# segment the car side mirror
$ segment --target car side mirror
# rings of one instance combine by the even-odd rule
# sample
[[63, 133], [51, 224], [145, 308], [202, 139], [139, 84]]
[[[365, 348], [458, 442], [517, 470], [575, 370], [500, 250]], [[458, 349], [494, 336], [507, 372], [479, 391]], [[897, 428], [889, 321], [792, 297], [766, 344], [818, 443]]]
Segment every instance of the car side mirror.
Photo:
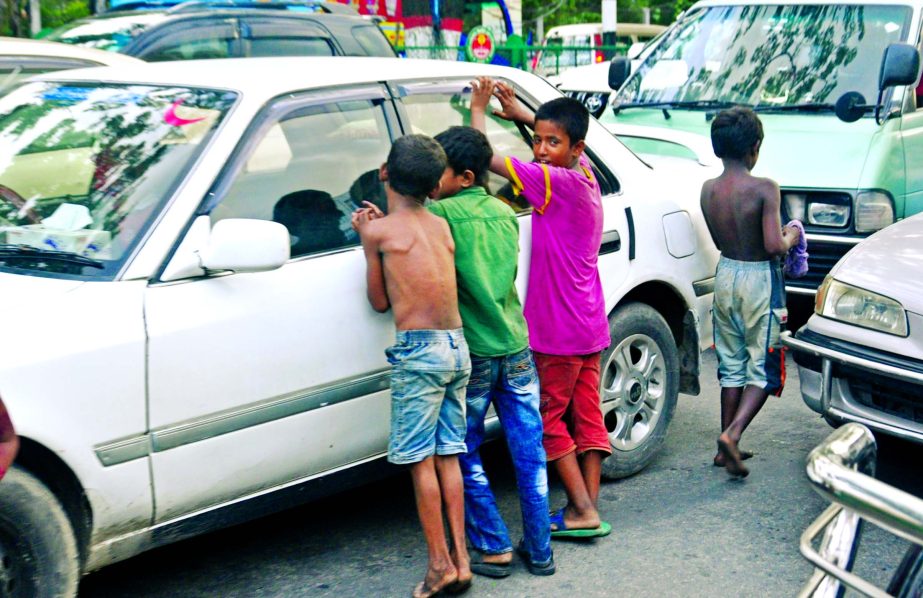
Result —
[[915, 84], [919, 81], [920, 73], [920, 54], [916, 47], [910, 44], [902, 43], [892, 43], [886, 48], [882, 59], [879, 76], [879, 90], [882, 91], [890, 87]]
[[288, 229], [280, 223], [253, 219], [228, 219], [219, 221], [213, 225], [206, 245], [198, 252], [201, 265], [206, 271], [258, 272], [276, 269], [285, 264], [290, 258], [290, 238]]
[[610, 61], [608, 81], [610, 88], [617, 91], [623, 84], [630, 74], [631, 68], [631, 62], [629, 58], [624, 56], [617, 56]]

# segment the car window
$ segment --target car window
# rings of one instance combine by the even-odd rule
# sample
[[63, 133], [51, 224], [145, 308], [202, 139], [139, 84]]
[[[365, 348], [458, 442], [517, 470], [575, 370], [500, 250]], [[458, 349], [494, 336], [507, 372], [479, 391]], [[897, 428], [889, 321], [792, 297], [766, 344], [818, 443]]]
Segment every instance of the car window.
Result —
[[368, 200], [385, 210], [386, 202], [383, 186], [379, 179], [379, 167], [386, 159], [392, 143], [381, 99], [344, 100], [301, 107], [273, 123], [254, 145], [223, 199], [210, 213], [213, 222], [228, 218], [253, 218], [280, 222], [288, 228], [291, 239], [292, 258], [358, 245], [359, 240], [350, 223], [351, 212]]
[[235, 28], [227, 23], [222, 24], [184, 28], [164, 35], [154, 44], [147, 49], [141, 52], [140, 57], [149, 62], [181, 60], [230, 58], [238, 56], [235, 50], [236, 37]]
[[[451, 126], [470, 125], [470, 89], [458, 92], [431, 92], [413, 93], [402, 99], [413, 132], [434, 136]], [[531, 147], [515, 124], [492, 115], [488, 109], [487, 122], [487, 136], [496, 155], [514, 156], [524, 161], [531, 161], [533, 157]], [[529, 210], [528, 203], [514, 196], [507, 180], [491, 172], [490, 179], [490, 188], [491, 192], [508, 202], [518, 211]], [[499, 104], [495, 104], [494, 108], [499, 109]]]
[[387, 57], [391, 57], [395, 56], [394, 50], [381, 30], [376, 25], [364, 25], [351, 28], [353, 36], [368, 56]]
[[36, 74], [76, 68], [99, 66], [99, 64], [91, 61], [71, 58], [57, 57], [0, 56], [0, 96], [8, 92], [24, 79]]
[[289, 56], [332, 56], [336, 54], [333, 48], [327, 39], [323, 38], [295, 37], [280, 37], [272, 36], [252, 39], [249, 43], [249, 56], [254, 57]]

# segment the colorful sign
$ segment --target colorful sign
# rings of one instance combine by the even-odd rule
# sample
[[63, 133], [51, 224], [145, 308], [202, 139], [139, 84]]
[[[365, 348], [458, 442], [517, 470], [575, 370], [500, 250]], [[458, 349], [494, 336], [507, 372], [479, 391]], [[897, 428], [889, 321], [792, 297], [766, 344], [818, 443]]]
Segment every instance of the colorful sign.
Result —
[[467, 37], [466, 54], [468, 61], [474, 62], [489, 63], [494, 55], [496, 45], [493, 38], [493, 32], [488, 28], [479, 26], [470, 30]]

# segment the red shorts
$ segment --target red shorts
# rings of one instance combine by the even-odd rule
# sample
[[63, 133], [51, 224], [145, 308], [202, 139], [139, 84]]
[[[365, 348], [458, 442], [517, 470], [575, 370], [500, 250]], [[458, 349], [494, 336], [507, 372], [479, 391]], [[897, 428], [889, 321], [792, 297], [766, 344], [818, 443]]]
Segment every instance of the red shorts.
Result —
[[575, 451], [580, 455], [592, 449], [611, 454], [611, 449], [600, 406], [599, 386], [600, 380], [600, 352], [582, 356], [559, 356], [535, 352], [534, 357], [537, 367], [541, 390], [540, 408], [544, 429], [543, 442], [548, 461], [556, 460]]

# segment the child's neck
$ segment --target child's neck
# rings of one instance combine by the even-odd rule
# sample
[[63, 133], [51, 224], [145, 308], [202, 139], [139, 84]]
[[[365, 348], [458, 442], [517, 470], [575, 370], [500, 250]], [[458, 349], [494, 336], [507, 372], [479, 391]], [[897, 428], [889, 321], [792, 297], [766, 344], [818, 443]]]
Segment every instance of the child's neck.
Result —
[[388, 211], [391, 213], [421, 209], [423, 208], [423, 203], [412, 197], [398, 193], [389, 188], [386, 188]]
[[750, 174], [751, 168], [745, 160], [723, 158], [722, 161], [725, 172], [731, 174]]

